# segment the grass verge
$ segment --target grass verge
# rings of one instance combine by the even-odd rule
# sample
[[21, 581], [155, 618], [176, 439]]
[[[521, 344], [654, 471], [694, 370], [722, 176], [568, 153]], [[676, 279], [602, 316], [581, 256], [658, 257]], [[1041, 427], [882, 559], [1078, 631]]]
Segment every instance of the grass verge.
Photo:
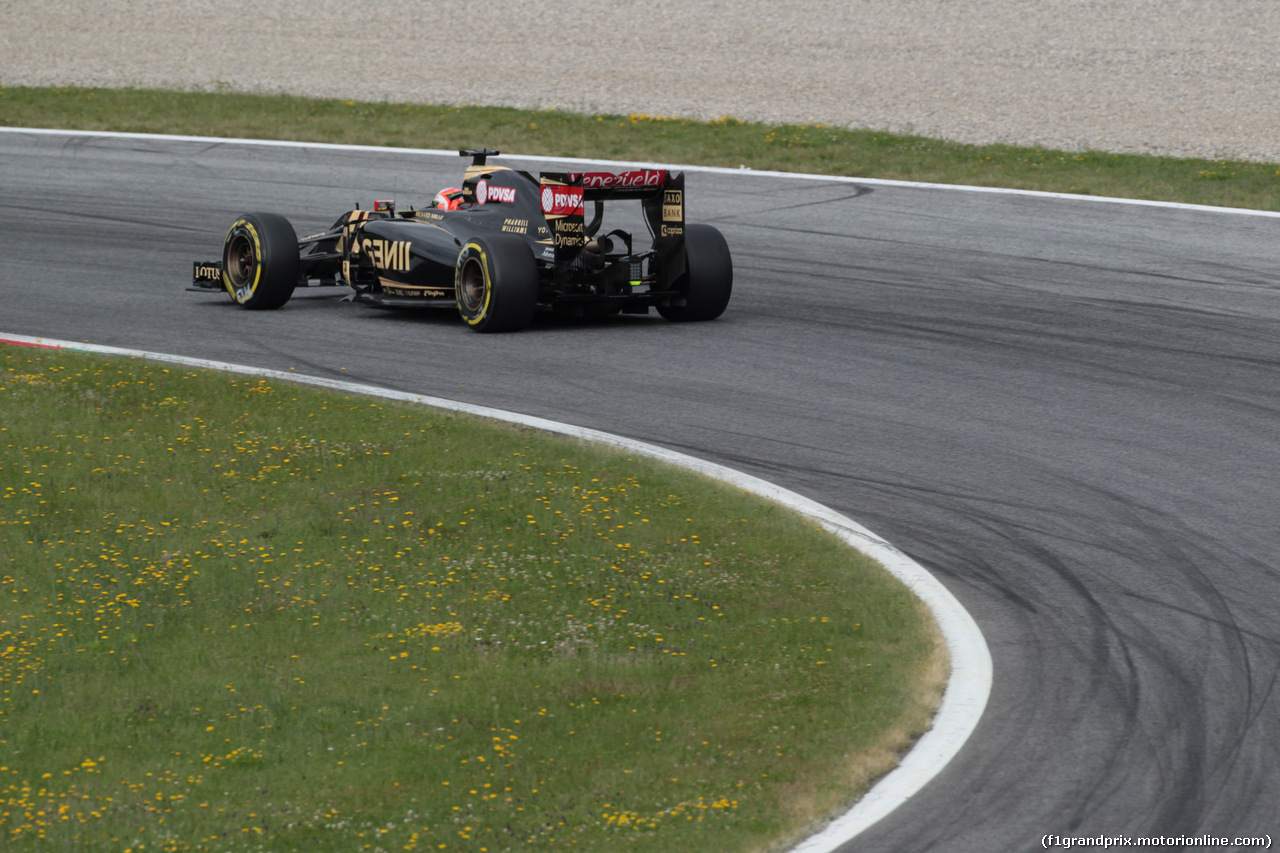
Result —
[[0, 833], [5, 850], [511, 850], [515, 849], [762, 850], [785, 844], [866, 787], [927, 726], [945, 675], [941, 648], [921, 604], [875, 565], [786, 511], [706, 478], [566, 439], [428, 409], [276, 382], [68, 352], [8, 347], [0, 349]]
[[968, 145], [920, 137], [815, 125], [766, 125], [727, 118], [706, 122], [635, 114], [594, 116], [555, 111], [381, 103], [244, 94], [73, 88], [0, 88], [0, 125], [274, 139], [449, 149], [485, 146], [526, 154], [641, 160], [1039, 190], [1271, 210], [1280, 210], [1280, 167], [1272, 164], [1023, 148], [1005, 145]]

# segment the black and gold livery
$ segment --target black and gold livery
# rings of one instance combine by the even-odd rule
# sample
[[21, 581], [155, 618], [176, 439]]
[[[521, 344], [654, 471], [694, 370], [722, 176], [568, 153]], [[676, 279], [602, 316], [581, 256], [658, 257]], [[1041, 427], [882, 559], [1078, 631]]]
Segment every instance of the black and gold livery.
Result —
[[[245, 308], [264, 309], [284, 306], [296, 287], [341, 286], [352, 289], [348, 300], [383, 307], [453, 306], [469, 326], [479, 331], [508, 331], [526, 327], [539, 309], [586, 316], [647, 313], [651, 307], [670, 320], [711, 320], [725, 311], [732, 290], [732, 260], [720, 231], [708, 225], [687, 225], [684, 218], [684, 175], [660, 169], [608, 172], [544, 172], [537, 176], [487, 162], [498, 151], [470, 148], [459, 153], [472, 159], [464, 174], [461, 204], [454, 209], [397, 209], [395, 202], [376, 201], [371, 209], [346, 211], [327, 231], [299, 239], [288, 220], [272, 213], [241, 214], [227, 231], [221, 260], [194, 262], [192, 290], [224, 292]], [[636, 240], [636, 228], [604, 230], [606, 201], [637, 200], [647, 239]]]

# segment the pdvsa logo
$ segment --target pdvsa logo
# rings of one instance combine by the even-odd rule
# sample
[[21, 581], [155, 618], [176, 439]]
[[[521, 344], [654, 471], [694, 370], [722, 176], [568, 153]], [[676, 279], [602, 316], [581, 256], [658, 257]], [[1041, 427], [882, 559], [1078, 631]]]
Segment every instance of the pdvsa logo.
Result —
[[507, 187], [490, 186], [487, 180], [482, 180], [477, 183], [475, 194], [477, 203], [481, 205], [491, 202], [512, 203], [516, 200], [516, 189]]
[[541, 194], [541, 202], [544, 215], [554, 216], [581, 215], [583, 211], [583, 191], [581, 187], [562, 187], [549, 185], [543, 187]]

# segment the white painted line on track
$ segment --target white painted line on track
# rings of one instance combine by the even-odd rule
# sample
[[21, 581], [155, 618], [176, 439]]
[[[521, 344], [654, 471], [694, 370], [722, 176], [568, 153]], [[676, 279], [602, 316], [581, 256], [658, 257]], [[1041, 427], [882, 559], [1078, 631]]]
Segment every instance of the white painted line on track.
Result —
[[[1227, 214], [1280, 218], [1280, 212], [1266, 211], [1162, 201], [965, 185], [914, 182], [897, 180], [775, 171], [680, 164], [668, 164], [646, 161], [624, 161], [514, 154], [508, 152], [500, 156], [529, 162], [570, 164], [601, 163], [632, 168], [659, 168], [706, 174], [735, 175], [893, 187], [1035, 197], [1089, 203], [1120, 204]], [[457, 157], [457, 150], [423, 149], [235, 138], [30, 128], [0, 126], [0, 133], [117, 139], [158, 140], [210, 144], [228, 144], [252, 146], [306, 148], [336, 151], [393, 153], [410, 156]]]
[[0, 332], [0, 343], [139, 358], [180, 365], [300, 383], [332, 390], [419, 404], [517, 424], [637, 453], [703, 474], [774, 501], [817, 522], [853, 548], [879, 561], [928, 606], [949, 649], [951, 669], [948, 684], [932, 725], [894, 770], [881, 779], [855, 806], [794, 848], [794, 853], [826, 853], [846, 843], [913, 796], [953, 758], [976, 727], [986, 705], [992, 682], [992, 662], [988, 647], [976, 623], [954, 596], [920, 565], [867, 528], [825, 506], [765, 480], [720, 465], [654, 445], [595, 430], [481, 406], [337, 380], [186, 357]]

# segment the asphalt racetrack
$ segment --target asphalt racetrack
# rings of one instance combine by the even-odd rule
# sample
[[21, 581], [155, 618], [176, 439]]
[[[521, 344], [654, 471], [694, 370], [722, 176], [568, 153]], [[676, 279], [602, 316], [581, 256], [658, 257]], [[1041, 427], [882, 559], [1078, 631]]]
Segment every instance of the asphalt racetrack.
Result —
[[302, 234], [322, 229], [353, 203], [391, 197], [420, 204], [459, 180], [463, 160], [422, 155], [0, 133], [0, 219], [6, 244], [0, 263], [0, 331], [156, 351], [345, 379], [521, 412], [652, 442], [761, 476], [854, 517], [904, 550], [939, 577], [978, 620], [993, 654], [995, 678], [986, 714], [962, 752], [919, 795], [848, 845], [860, 851], [1016, 851], [1040, 849], [1042, 836], [1275, 836], [1280, 828], [1280, 655], [1280, 500], [1280, 218], [1023, 195], [737, 174], [689, 173], [687, 218], [719, 226], [732, 248], [736, 270], [734, 300], [717, 323], [681, 325], [650, 317], [586, 323], [544, 318], [515, 335], [475, 335], [452, 313], [393, 313], [345, 303], [322, 291], [303, 293], [277, 312], [244, 312], [225, 298], [185, 292], [193, 260], [216, 258], [232, 216], [252, 209], [283, 213]]

